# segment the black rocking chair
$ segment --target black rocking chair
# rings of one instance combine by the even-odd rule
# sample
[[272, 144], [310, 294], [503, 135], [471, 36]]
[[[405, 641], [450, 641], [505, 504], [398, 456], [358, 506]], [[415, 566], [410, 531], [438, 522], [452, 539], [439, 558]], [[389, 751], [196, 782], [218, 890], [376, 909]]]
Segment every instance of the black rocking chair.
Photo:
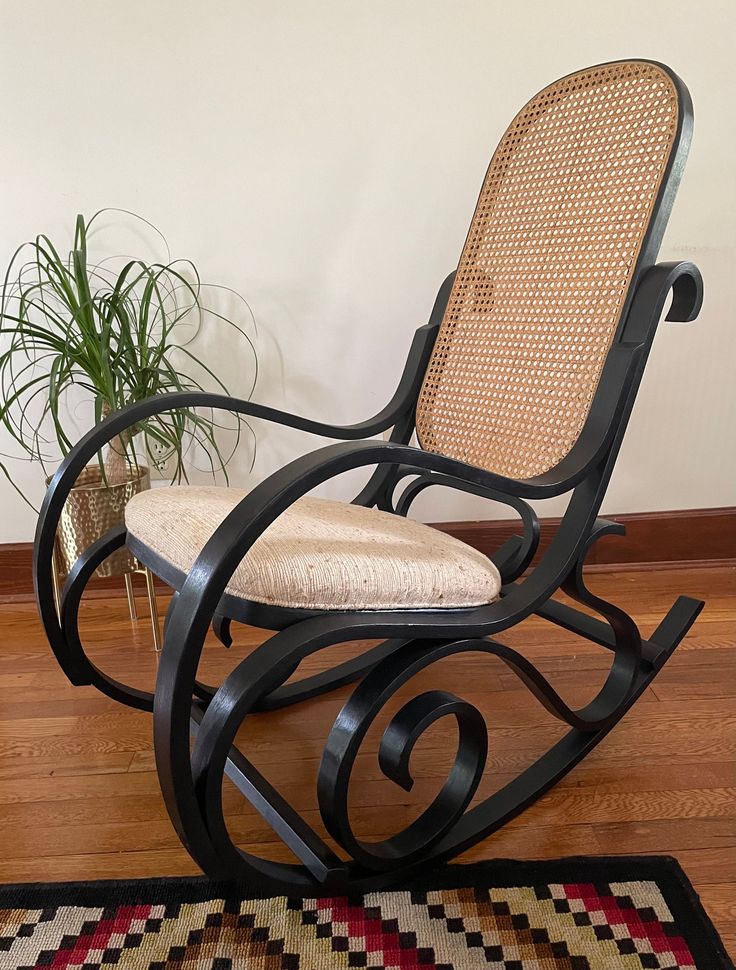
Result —
[[[360, 424], [340, 428], [214, 393], [182, 392], [145, 400], [110, 416], [79, 442], [57, 471], [43, 504], [35, 542], [34, 571], [38, 606], [49, 642], [68, 679], [153, 715], [156, 762], [166, 805], [181, 840], [201, 868], [214, 879], [266, 879], [292, 895], [372, 890], [448, 859], [493, 833], [543, 794], [592, 750], [635, 702], [682, 640], [704, 604], [680, 596], [649, 639], [643, 640], [631, 616], [587, 590], [582, 574], [586, 554], [600, 537], [623, 527], [597, 517], [667, 298], [673, 294], [667, 320], [691, 321], [702, 303], [702, 278], [692, 262], [655, 263], [688, 151], [692, 126], [691, 100], [683, 83], [662, 64], [639, 60], [604, 64], [567, 76], [538, 93], [517, 115], [493, 156], [458, 266], [440, 288], [429, 322], [416, 332], [396, 394], [380, 414]], [[52, 554], [60, 511], [76, 479], [107, 441], [148, 415], [199, 406], [223, 409], [341, 440], [287, 464], [248, 493], [232, 489], [181, 487], [143, 492], [128, 505], [125, 527], [112, 530], [87, 550], [69, 575], [57, 616], [52, 585]], [[448, 777], [432, 803], [403, 831], [379, 843], [358, 839], [348, 814], [348, 788], [357, 752], [376, 715], [413, 675], [448, 655], [480, 651], [499, 658], [569, 732], [513, 781], [470, 809], [485, 765], [488, 733], [477, 708], [441, 688], [419, 694], [402, 706], [382, 735], [378, 759], [384, 775], [405, 789], [410, 787], [409, 757], [418, 737], [439, 718], [455, 717], [459, 747]], [[78, 615], [82, 592], [99, 563], [126, 542], [138, 559], [174, 588], [154, 695], [113, 680], [92, 663], [79, 640]], [[360, 681], [328, 733], [316, 788], [324, 825], [341, 853], [337, 854], [233, 744], [247, 715], [301, 702], [350, 681]], [[573, 711], [529, 659], [495, 638], [533, 613], [612, 651], [611, 671], [594, 701]], [[490, 558], [405, 516], [418, 493], [435, 484], [505, 503], [520, 516], [523, 534], [506, 543]], [[223, 817], [222, 782], [226, 774], [295, 854], [300, 864], [277, 863], [239, 850]], [[233, 621], [278, 631], [236, 666], [218, 689], [197, 681], [198, 662], [210, 627], [227, 646]], [[363, 656], [316, 675], [289, 680], [304, 659], [336, 643], [379, 639]], [[303, 497], [323, 481], [361, 465], [375, 468], [352, 504]], [[570, 494], [567, 509], [552, 543], [530, 570], [539, 539], [538, 519], [527, 500]], [[559, 589], [598, 614], [600, 619], [551, 598]], [[390, 440], [365, 440], [391, 428]], [[420, 448], [408, 444], [415, 428]]]

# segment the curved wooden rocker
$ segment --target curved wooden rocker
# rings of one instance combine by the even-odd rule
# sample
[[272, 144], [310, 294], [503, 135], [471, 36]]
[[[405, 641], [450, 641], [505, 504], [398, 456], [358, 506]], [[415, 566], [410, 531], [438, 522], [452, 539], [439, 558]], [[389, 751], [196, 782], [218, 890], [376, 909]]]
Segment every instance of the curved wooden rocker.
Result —
[[[623, 61], [590, 68], [553, 83], [525, 106], [504, 135], [488, 171], [458, 268], [441, 286], [429, 322], [416, 333], [398, 389], [388, 406], [369, 421], [342, 428], [217, 394], [185, 392], [150, 399], [110, 416], [79, 442], [59, 469], [46, 495], [36, 535], [34, 569], [39, 611], [52, 648], [71, 683], [92, 685], [123, 704], [153, 712], [156, 760], [166, 805], [182, 842], [211, 877], [240, 879], [257, 874], [291, 893], [366, 891], [446, 860], [492, 833], [555, 784], [615, 726], [671, 655], [703, 607], [701, 602], [681, 596], [647, 641], [627, 613], [587, 591], [583, 578], [585, 556], [598, 537], [623, 527], [597, 518], [666, 301], [673, 294], [667, 320], [691, 321], [702, 303], [702, 279], [693, 263], [655, 263], [687, 153], [693, 124], [686, 87], [667, 67], [650, 61]], [[51, 558], [60, 510], [78, 475], [108, 440], [147, 415], [196, 406], [220, 408], [341, 440], [292, 462], [250, 491], [181, 489], [144, 493], [129, 506], [128, 529], [115, 529], [86, 551], [68, 577], [58, 616], [52, 596]], [[354, 835], [346, 803], [353, 764], [368, 729], [389, 700], [414, 674], [450, 654], [481, 652], [498, 657], [569, 732], [519, 777], [473, 808], [468, 808], [484, 770], [488, 743], [484, 719], [474, 706], [445, 690], [427, 691], [406, 702], [384, 731], [378, 757], [384, 775], [407, 790], [412, 784], [408, 760], [418, 737], [438, 718], [455, 717], [459, 737], [456, 759], [438, 796], [412, 824], [384, 842], [366, 843]], [[126, 542], [135, 555], [174, 588], [155, 695], [115, 682], [88, 660], [76, 625], [81, 595], [97, 564]], [[339, 856], [232, 743], [247, 715], [303, 701], [350, 681], [359, 681], [327, 737], [318, 778], [318, 799], [325, 827], [341, 851]], [[297, 535], [304, 522], [322, 536], [353, 535], [367, 571], [381, 572], [361, 541], [362, 529], [401, 535], [409, 552], [400, 566], [407, 576], [449, 575], [456, 556], [473, 589], [455, 590], [452, 579], [431, 599], [394, 602], [379, 588], [368, 601], [358, 598], [363, 577], [345, 566], [318, 590], [259, 588], [277, 549], [322, 567], [319, 549]], [[613, 652], [609, 675], [595, 699], [580, 711], [571, 709], [533, 663], [495, 638], [533, 612]], [[488, 560], [459, 543], [434, 550], [433, 530], [404, 519], [416, 495], [432, 485], [459, 489], [509, 505], [520, 517], [523, 531]], [[222, 809], [222, 775], [227, 775], [299, 858], [299, 866], [272, 862], [240, 851], [228, 833]], [[198, 661], [210, 627], [227, 647], [233, 621], [278, 631], [237, 665], [219, 688], [197, 682]], [[351, 506], [303, 502], [307, 492], [340, 472], [364, 466], [376, 469]], [[285, 685], [304, 659], [335, 644], [371, 638], [382, 642], [358, 659]], [[528, 500], [570, 494], [558, 533], [532, 570], [540, 528]], [[559, 589], [601, 615], [598, 619], [551, 598]], [[206, 534], [187, 533], [192, 508], [207, 525]], [[173, 503], [163, 536], [156, 505], [162, 501]], [[368, 440], [391, 427], [390, 441]], [[416, 426], [420, 448], [408, 443]]]

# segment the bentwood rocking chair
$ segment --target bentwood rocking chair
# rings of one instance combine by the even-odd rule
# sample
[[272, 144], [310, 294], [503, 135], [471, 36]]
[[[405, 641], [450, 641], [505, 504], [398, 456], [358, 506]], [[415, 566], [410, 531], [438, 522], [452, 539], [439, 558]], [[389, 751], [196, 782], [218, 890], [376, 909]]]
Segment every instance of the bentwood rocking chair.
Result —
[[[583, 579], [584, 558], [599, 536], [624, 529], [598, 516], [667, 297], [673, 293], [667, 320], [693, 321], [702, 305], [702, 279], [693, 263], [655, 263], [687, 154], [692, 128], [691, 100], [682, 82], [662, 64], [638, 59], [595, 66], [564, 78], [541, 91], [516, 116], [492, 158], [457, 269], [441, 286], [428, 324], [416, 332], [397, 392], [381, 413], [361, 424], [338, 428], [223, 395], [191, 391], [149, 399], [108, 417], [73, 448], [49, 487], [38, 525], [34, 564], [38, 607], [53, 650], [71, 683], [93, 685], [117, 701], [153, 713], [156, 762], [168, 811], [184, 844], [204, 871], [218, 879], [267, 878], [290, 894], [370, 890], [449, 858], [492, 833], [536, 799], [584, 758], [633, 705], [685, 635], [704, 604], [681, 596], [646, 641], [626, 612], [588, 592]], [[54, 605], [50, 562], [60, 510], [77, 476], [109, 439], [146, 416], [196, 405], [224, 409], [341, 440], [295, 460], [250, 491], [209, 487], [175, 487], [141, 493], [127, 507], [126, 524], [102, 537], [78, 560], [65, 586], [59, 616]], [[372, 722], [404, 682], [443, 657], [477, 651], [498, 657], [569, 732], [512, 782], [470, 808], [487, 759], [487, 733], [482, 715], [470, 703], [440, 688], [421, 693], [403, 705], [384, 731], [378, 757], [385, 776], [409, 789], [409, 756], [419, 736], [439, 718], [454, 716], [458, 730], [457, 756], [439, 795], [411, 825], [383, 842], [364, 842], [355, 836], [348, 813], [348, 788], [356, 755]], [[93, 664], [82, 649], [77, 622], [81, 594], [100, 561], [125, 543], [145, 565], [174, 588], [154, 695], [114, 681]], [[317, 782], [318, 804], [335, 852], [232, 743], [247, 715], [299, 702], [352, 681], [358, 682], [327, 737]], [[573, 711], [530, 661], [495, 637], [534, 613], [613, 652], [609, 675], [593, 702]], [[508, 504], [521, 518], [522, 533], [490, 557], [405, 516], [417, 494], [436, 484]], [[280, 864], [243, 852], [232, 841], [223, 816], [222, 783], [226, 774], [301, 861]], [[233, 621], [277, 631], [235, 667], [218, 689], [197, 681], [198, 662], [210, 627], [227, 646]], [[317, 675], [290, 679], [304, 659], [339, 642], [380, 640], [358, 658]], [[369, 481], [350, 505], [305, 496], [316, 486], [347, 469], [374, 466]], [[537, 518], [527, 501], [570, 493], [568, 508], [550, 546], [530, 570], [540, 534]], [[560, 589], [599, 615], [600, 619], [551, 598]], [[390, 428], [390, 440], [367, 440]], [[415, 428], [420, 447], [408, 444]]]

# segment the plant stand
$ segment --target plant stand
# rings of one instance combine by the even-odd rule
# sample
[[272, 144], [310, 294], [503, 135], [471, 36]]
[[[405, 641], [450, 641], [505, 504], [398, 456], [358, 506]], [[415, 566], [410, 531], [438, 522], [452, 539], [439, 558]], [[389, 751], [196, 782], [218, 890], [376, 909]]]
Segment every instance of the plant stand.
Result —
[[[63, 590], [66, 580], [75, 573], [79, 557], [106, 532], [124, 521], [125, 506], [132, 496], [150, 487], [150, 473], [147, 467], [142, 466], [126, 481], [106, 486], [102, 481], [99, 469], [91, 465], [82, 469], [65, 503], [56, 536], [52, 558], [52, 579], [54, 603], [58, 617], [62, 615]], [[144, 575], [155, 650], [160, 653], [162, 644], [159, 616], [156, 602], [153, 576], [149, 570], [127, 551], [122, 550], [98, 567], [96, 574], [99, 578], [124, 577], [129, 611], [131, 621], [137, 620], [138, 615], [133, 578], [134, 574]]]

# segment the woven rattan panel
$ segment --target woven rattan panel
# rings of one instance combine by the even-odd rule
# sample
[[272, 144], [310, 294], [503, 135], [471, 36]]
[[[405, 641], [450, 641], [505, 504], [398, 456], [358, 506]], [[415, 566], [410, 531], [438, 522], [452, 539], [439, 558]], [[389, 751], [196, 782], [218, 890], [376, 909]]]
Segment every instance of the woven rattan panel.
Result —
[[457, 271], [456, 278], [418, 402], [417, 433], [423, 447], [514, 478], [529, 478], [553, 468], [570, 450], [582, 430], [618, 322], [674, 140], [678, 119], [678, 96], [670, 76], [657, 66], [646, 62], [623, 62], [585, 70], [548, 86], [523, 108], [506, 132], [491, 161]]

